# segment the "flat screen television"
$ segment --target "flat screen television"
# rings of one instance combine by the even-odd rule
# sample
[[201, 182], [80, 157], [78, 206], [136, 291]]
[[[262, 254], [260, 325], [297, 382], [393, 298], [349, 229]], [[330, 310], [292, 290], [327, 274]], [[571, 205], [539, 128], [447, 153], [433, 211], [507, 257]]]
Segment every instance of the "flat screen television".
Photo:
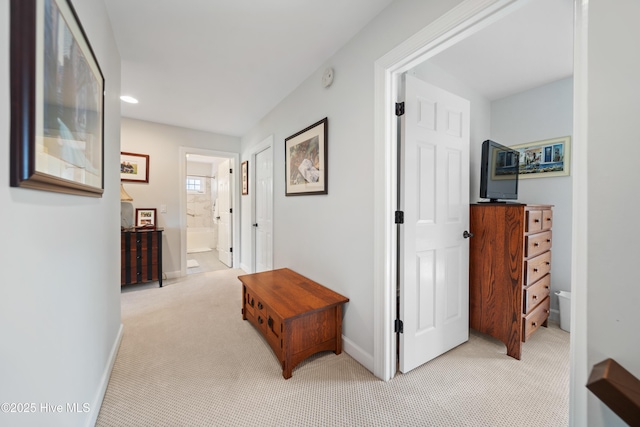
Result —
[[482, 145], [480, 188], [480, 197], [484, 199], [489, 199], [490, 204], [507, 200], [517, 200], [518, 194], [519, 152], [509, 148], [491, 140], [485, 140]]

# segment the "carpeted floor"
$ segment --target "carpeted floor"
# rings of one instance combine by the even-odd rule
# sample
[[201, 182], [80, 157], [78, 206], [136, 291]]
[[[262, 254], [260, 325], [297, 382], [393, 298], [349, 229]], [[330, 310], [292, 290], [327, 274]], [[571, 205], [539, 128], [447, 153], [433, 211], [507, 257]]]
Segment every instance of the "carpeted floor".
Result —
[[347, 354], [320, 353], [295, 367], [292, 379], [284, 380], [279, 364], [268, 345], [255, 329], [241, 318], [241, 285], [236, 276], [244, 273], [240, 270], [224, 270], [166, 281], [163, 288], [154, 287], [121, 294], [124, 335], [96, 426], [493, 426], [568, 426], [569, 378], [569, 334], [554, 325], [541, 329], [525, 344], [521, 362], [506, 356], [504, 344], [472, 331], [470, 341], [407, 374], [397, 376], [389, 382], [380, 381]]

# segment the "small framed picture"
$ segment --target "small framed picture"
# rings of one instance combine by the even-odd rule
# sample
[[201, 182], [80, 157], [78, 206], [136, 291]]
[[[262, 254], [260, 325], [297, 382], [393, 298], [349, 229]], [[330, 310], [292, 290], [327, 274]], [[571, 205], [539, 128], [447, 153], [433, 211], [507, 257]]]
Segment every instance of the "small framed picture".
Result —
[[570, 156], [571, 136], [566, 136], [557, 138], [516, 145], [508, 147], [519, 151], [519, 179], [567, 176], [570, 175]]
[[248, 185], [248, 161], [244, 161], [241, 165], [242, 181], [242, 195], [247, 195], [249, 194]]
[[145, 228], [156, 228], [156, 208], [136, 208], [136, 227]]
[[121, 152], [121, 168], [120, 173], [122, 182], [134, 182], [149, 183], [149, 155], [125, 152]]
[[328, 118], [324, 119], [285, 139], [285, 158], [286, 196], [328, 194], [327, 184], [328, 180], [327, 154], [328, 142]]

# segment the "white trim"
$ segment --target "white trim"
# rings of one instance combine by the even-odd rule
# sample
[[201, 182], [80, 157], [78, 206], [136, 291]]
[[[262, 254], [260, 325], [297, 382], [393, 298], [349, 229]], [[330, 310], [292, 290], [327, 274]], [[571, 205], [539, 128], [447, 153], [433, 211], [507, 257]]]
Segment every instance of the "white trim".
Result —
[[588, 379], [587, 317], [588, 257], [588, 154], [587, 146], [588, 140], [588, 18], [589, 0], [574, 0], [574, 32], [573, 123], [572, 172], [573, 176], [572, 195], [572, 240], [571, 297], [570, 372], [569, 426], [584, 426], [588, 424], [587, 415], [588, 394], [585, 385]]
[[343, 335], [342, 340], [343, 351], [351, 356], [355, 360], [362, 365], [368, 370], [373, 372], [374, 364], [373, 356], [365, 351], [351, 340]]
[[395, 375], [396, 363], [395, 337], [391, 326], [396, 316], [395, 288], [396, 262], [394, 215], [396, 195], [396, 155], [394, 150], [396, 130], [396, 121], [391, 108], [398, 98], [398, 84], [400, 75], [415, 66], [503, 17], [530, 0], [466, 0], [376, 61], [375, 66], [375, 94], [374, 185], [376, 189], [374, 200], [374, 375], [386, 381]]
[[[256, 231], [254, 226], [252, 225], [256, 223], [256, 190], [256, 158], [259, 153], [271, 147], [273, 154], [274, 136], [272, 134], [256, 145], [252, 147], [250, 153], [249, 174], [251, 201], [251, 243], [251, 257], [250, 261], [251, 265], [251, 272], [255, 272], [256, 260]], [[271, 230], [272, 238], [272, 242], [271, 253], [272, 257], [271, 261], [271, 265], [273, 265], [273, 229]], [[273, 161], [272, 163], [272, 179], [273, 177]], [[273, 197], [273, 187], [272, 189], [272, 199]], [[273, 178], [272, 180], [272, 187], [273, 185]], [[273, 198], [272, 200], [272, 207], [273, 205]]]
[[180, 248], [180, 277], [187, 276], [186, 257], [186, 230], [187, 226], [186, 203], [186, 188], [184, 184], [187, 176], [186, 169], [186, 154], [194, 154], [212, 157], [227, 158], [231, 160], [233, 170], [231, 187], [232, 189], [232, 212], [233, 245], [232, 268], [239, 266], [240, 262], [241, 245], [240, 240], [240, 205], [241, 183], [239, 169], [240, 165], [238, 153], [225, 152], [192, 147], [180, 146], [179, 149], [179, 204]]
[[115, 340], [113, 344], [102, 376], [100, 382], [96, 395], [90, 406], [90, 411], [85, 425], [88, 427], [95, 426], [108, 385], [113, 368], [116, 359], [123, 335], [123, 324], [121, 323]]

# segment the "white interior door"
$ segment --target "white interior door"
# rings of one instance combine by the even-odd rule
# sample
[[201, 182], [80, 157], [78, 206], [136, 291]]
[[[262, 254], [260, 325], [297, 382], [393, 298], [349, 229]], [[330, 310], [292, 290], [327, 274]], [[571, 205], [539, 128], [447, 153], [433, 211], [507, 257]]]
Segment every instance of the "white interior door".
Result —
[[255, 221], [253, 225], [255, 230], [254, 258], [255, 260], [255, 272], [270, 270], [273, 268], [272, 234], [273, 212], [273, 152], [272, 147], [268, 147], [255, 155]]
[[232, 223], [231, 208], [232, 204], [231, 183], [231, 160], [227, 159], [218, 165], [217, 177], [218, 195], [218, 248], [219, 260], [227, 266], [232, 267], [232, 228]]
[[468, 268], [469, 246], [463, 235], [469, 225], [469, 101], [407, 75], [406, 79], [405, 100], [403, 163], [401, 202], [404, 213], [404, 224], [401, 229], [400, 298], [400, 318], [403, 322], [403, 331], [400, 335], [400, 372], [407, 372], [468, 340], [469, 317], [468, 302]]

